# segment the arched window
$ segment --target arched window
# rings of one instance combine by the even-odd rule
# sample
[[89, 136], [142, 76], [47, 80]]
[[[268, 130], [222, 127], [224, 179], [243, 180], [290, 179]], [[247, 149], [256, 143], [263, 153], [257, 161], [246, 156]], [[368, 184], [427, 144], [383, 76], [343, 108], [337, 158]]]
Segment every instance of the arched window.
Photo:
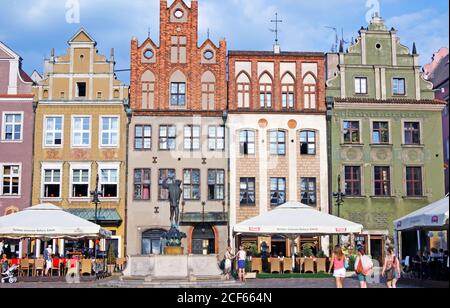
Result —
[[283, 76], [282, 81], [282, 108], [285, 109], [293, 109], [295, 105], [295, 80], [293, 76], [289, 73], [287, 73]]
[[181, 71], [177, 71], [172, 74], [172, 75], [170, 79], [170, 106], [175, 107], [182, 107], [186, 106], [186, 77]]
[[305, 109], [316, 109], [317, 101], [317, 83], [315, 77], [310, 73], [309, 73], [304, 77], [303, 81], [304, 87], [304, 103]]
[[154, 107], [155, 91], [155, 78], [154, 74], [150, 71], [146, 71], [142, 76], [141, 80], [142, 86], [142, 109], [151, 109]]
[[272, 108], [272, 90], [273, 88], [272, 83], [272, 79], [268, 73], [264, 73], [260, 78], [259, 82], [260, 92], [260, 107], [263, 108]]
[[192, 254], [200, 255], [204, 255], [215, 254], [215, 234], [213, 228], [208, 224], [199, 224], [194, 228], [192, 235]]
[[237, 96], [238, 108], [249, 108], [250, 106], [250, 80], [248, 76], [245, 72], [242, 72], [238, 75], [237, 80]]
[[162, 239], [163, 235], [166, 231], [161, 229], [153, 229], [145, 231], [142, 235], [142, 255], [159, 255], [163, 254], [164, 245], [165, 245], [163, 238]]
[[215, 108], [215, 85], [216, 79], [213, 73], [209, 71], [206, 71], [203, 75], [201, 80], [202, 84], [202, 109], [205, 110], [214, 110]]

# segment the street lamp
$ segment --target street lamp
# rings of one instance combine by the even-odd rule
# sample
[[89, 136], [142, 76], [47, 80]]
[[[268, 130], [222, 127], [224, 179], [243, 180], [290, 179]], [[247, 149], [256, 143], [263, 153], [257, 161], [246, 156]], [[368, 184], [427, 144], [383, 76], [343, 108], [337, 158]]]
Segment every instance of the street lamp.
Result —
[[[333, 193], [333, 197], [336, 198], [336, 202], [337, 208], [338, 211], [337, 216], [340, 217], [340, 208], [341, 206], [344, 202], [345, 195], [342, 191], [341, 186], [341, 175], [339, 175], [338, 178], [338, 187], [337, 192], [335, 192]], [[338, 236], [338, 244], [340, 244], [340, 236]]]
[[[95, 204], [95, 224], [99, 225], [98, 224], [98, 206], [100, 203], [100, 196], [102, 196], [102, 192], [100, 192], [98, 188], [99, 182], [99, 175], [97, 175], [96, 179], [96, 183], [95, 190], [90, 193], [92, 197], [92, 201], [91, 202]], [[96, 259], [97, 257], [97, 242], [95, 239], [94, 244], [94, 255]]]

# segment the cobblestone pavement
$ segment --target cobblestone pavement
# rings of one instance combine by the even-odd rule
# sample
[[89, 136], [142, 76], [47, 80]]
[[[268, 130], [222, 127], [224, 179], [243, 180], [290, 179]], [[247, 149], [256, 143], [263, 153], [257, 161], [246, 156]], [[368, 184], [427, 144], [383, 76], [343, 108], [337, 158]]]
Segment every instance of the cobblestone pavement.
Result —
[[[209, 287], [218, 288], [228, 288], [232, 289], [243, 288], [314, 288], [335, 288], [335, 283], [333, 279], [259, 279], [257, 280], [250, 280], [244, 285], [238, 283], [223, 285], [206, 283], [208, 282], [194, 284], [190, 287], [197, 288], [205, 288]], [[117, 276], [106, 280], [94, 282], [83, 282], [79, 284], [68, 284], [64, 282], [23, 282], [12, 285], [6, 284], [0, 285], [0, 289], [5, 288], [143, 288], [168, 287], [175, 288], [178, 286], [173, 283], [153, 285], [144, 285], [140, 282], [120, 282]], [[345, 288], [358, 288], [359, 286], [358, 281], [354, 279], [347, 279], [345, 283]], [[378, 283], [380, 284], [370, 284], [368, 288], [385, 288], [384, 284]], [[418, 287], [410, 284], [407, 285], [400, 283], [398, 288], [416, 288]]]

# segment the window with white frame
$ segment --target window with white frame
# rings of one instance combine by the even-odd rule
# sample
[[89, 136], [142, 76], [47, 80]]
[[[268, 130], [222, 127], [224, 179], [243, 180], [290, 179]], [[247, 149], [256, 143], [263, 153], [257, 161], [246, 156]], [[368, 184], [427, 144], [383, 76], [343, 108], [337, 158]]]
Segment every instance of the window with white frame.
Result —
[[85, 117], [77, 116], [72, 118], [72, 146], [75, 147], [89, 147], [90, 145], [90, 131], [91, 133], [90, 124], [90, 117]]
[[89, 196], [89, 176], [90, 172], [89, 169], [73, 169], [71, 178], [72, 184], [72, 198], [88, 198]]
[[368, 94], [367, 87], [367, 78], [365, 77], [355, 77], [354, 81], [355, 83], [355, 94]]
[[58, 147], [62, 145], [63, 139], [63, 117], [61, 116], [50, 116], [45, 118], [45, 135], [44, 133], [45, 139], [45, 146], [50, 147]]
[[43, 173], [44, 173], [43, 186], [43, 198], [60, 198], [61, 196], [61, 178], [62, 180], [61, 172], [62, 174], [61, 168], [44, 168]]
[[193, 151], [194, 150], [199, 150], [200, 148], [200, 126], [194, 125], [186, 125], [184, 128], [184, 149]]
[[119, 144], [119, 117], [101, 117], [101, 146], [106, 147], [117, 147]]
[[119, 180], [118, 178], [119, 172], [118, 168], [101, 168], [100, 171], [100, 181], [99, 185], [102, 193], [102, 197], [107, 198], [117, 198], [118, 196], [118, 186]]
[[23, 115], [20, 113], [4, 113], [3, 120], [3, 127], [2, 140], [5, 141], [17, 142], [22, 140]]
[[7, 196], [16, 196], [20, 195], [20, 183], [21, 169], [19, 165], [3, 165], [0, 170], [1, 174], [1, 188], [0, 195]]
[[210, 151], [223, 151], [225, 148], [225, 127], [221, 125], [222, 126], [209, 126], [208, 133], [208, 146]]

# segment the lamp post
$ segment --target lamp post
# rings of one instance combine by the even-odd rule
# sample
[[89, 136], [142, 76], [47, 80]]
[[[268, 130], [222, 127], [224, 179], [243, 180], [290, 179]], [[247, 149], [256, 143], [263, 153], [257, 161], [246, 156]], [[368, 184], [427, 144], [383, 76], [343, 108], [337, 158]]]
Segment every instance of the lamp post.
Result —
[[[96, 183], [95, 190], [90, 193], [92, 197], [92, 201], [91, 202], [95, 204], [95, 215], [94, 220], [95, 218], [95, 224], [99, 225], [98, 224], [98, 205], [100, 204], [100, 200], [99, 197], [103, 194], [99, 191], [98, 187], [99, 183], [99, 175], [97, 175], [96, 179]], [[94, 246], [94, 255], [96, 259], [97, 257], [97, 242], [95, 239]]]
[[[342, 191], [341, 186], [341, 175], [339, 175], [338, 178], [338, 187], [337, 192], [335, 192], [333, 193], [333, 197], [336, 198], [337, 212], [338, 210], [337, 216], [340, 217], [340, 208], [343, 203], [344, 203], [344, 199], [345, 195]], [[338, 244], [340, 244], [340, 236], [338, 236]]]

